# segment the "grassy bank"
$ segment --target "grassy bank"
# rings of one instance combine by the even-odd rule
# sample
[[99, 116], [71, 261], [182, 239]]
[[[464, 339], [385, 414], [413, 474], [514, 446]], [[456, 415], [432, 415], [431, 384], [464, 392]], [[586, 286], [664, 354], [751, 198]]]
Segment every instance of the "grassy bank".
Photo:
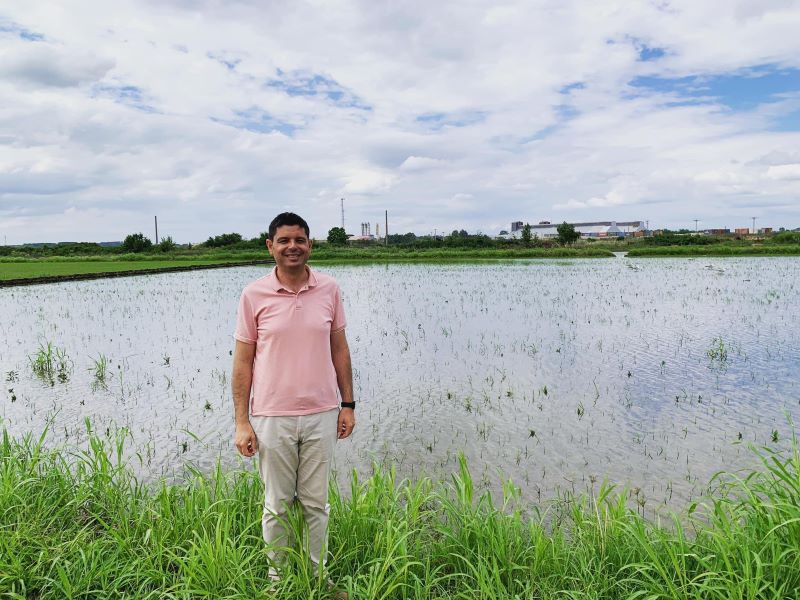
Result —
[[422, 262], [426, 261], [495, 260], [531, 258], [585, 258], [612, 257], [613, 253], [606, 249], [587, 247], [578, 248], [574, 247], [527, 248], [521, 247], [507, 248], [427, 248], [374, 246], [358, 247], [345, 247], [323, 246], [312, 250], [311, 261], [359, 262], [366, 261], [409, 261]]
[[85, 275], [92, 274], [96, 275], [167, 269], [173, 269], [199, 267], [206, 267], [223, 264], [237, 264], [247, 260], [242, 258], [233, 259], [211, 258], [176, 260], [165, 260], [163, 257], [159, 260], [83, 260], [72, 258], [68, 260], [44, 260], [40, 259], [24, 260], [0, 261], [0, 281], [8, 281], [24, 279], [51, 278], [69, 278], [76, 275]]
[[800, 255], [800, 244], [782, 245], [775, 244], [753, 245], [731, 245], [717, 244], [704, 246], [671, 246], [649, 247], [633, 247], [628, 252], [628, 256], [634, 257], [683, 256], [689, 257], [694, 256], [793, 256]]
[[[477, 495], [465, 464], [449, 483], [397, 481], [391, 473], [379, 472], [366, 481], [350, 480], [351, 499], [333, 493], [330, 575], [359, 600], [386, 598], [604, 598], [700, 599], [761, 598], [794, 598], [800, 594], [800, 458], [796, 446], [792, 456], [762, 455], [763, 469], [743, 479], [723, 478], [718, 494], [691, 514], [678, 515], [667, 529], [648, 522], [626, 506], [626, 495], [605, 486], [596, 497], [573, 498], [554, 505], [545, 517], [528, 517], [519, 510], [511, 484], [504, 502], [494, 503], [488, 494]], [[261, 487], [255, 472], [197, 474], [183, 485], [146, 490], [120, 462], [124, 438], [92, 437], [86, 452], [71, 456], [47, 449], [31, 438], [16, 440], [4, 434], [0, 448], [0, 595], [11, 598], [292, 598], [303, 599], [327, 597], [322, 584], [296, 554], [291, 555], [289, 573], [273, 597], [265, 594], [266, 571], [260, 529]]]
[[[71, 256], [40, 258], [0, 257], [0, 281], [8, 281], [38, 278], [68, 278], [78, 275], [121, 273], [162, 269], [173, 269], [227, 264], [232, 265], [271, 260], [266, 250], [218, 250], [187, 254], [141, 253], [110, 256]], [[502, 260], [522, 258], [609, 257], [613, 255], [607, 250], [599, 248], [505, 248], [487, 249], [434, 248], [427, 249], [397, 248], [377, 246], [361, 247], [343, 247], [322, 246], [313, 250], [311, 263], [415, 262], [440, 262], [486, 260]]]

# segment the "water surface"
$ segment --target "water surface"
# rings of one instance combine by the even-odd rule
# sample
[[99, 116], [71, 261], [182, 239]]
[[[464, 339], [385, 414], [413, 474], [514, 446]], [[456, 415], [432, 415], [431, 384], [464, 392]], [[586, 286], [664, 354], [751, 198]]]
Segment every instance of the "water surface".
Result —
[[[785, 448], [791, 431], [786, 415], [797, 418], [800, 398], [795, 377], [800, 360], [800, 326], [796, 317], [800, 299], [800, 262], [795, 258], [616, 259], [515, 261], [488, 264], [319, 266], [339, 280], [344, 295], [355, 374], [358, 426], [353, 438], [338, 444], [336, 468], [341, 475], [355, 468], [368, 474], [374, 462], [395, 464], [401, 476], [449, 477], [463, 451], [479, 484], [496, 490], [503, 479], [511, 476], [528, 502], [595, 487], [604, 479], [632, 488], [632, 497], [648, 511], [666, 503], [674, 507], [703, 492], [714, 472], [751, 467], [755, 461], [746, 443]], [[128, 428], [128, 453], [137, 472], [148, 481], [182, 476], [186, 463], [208, 470], [220, 459], [227, 468], [239, 468], [246, 462], [235, 455], [229, 378], [236, 306], [242, 287], [265, 272], [260, 266], [80, 282], [0, 290], [0, 365], [6, 388], [0, 404], [4, 426], [13, 434], [38, 433], [50, 422], [49, 443], [79, 448], [86, 438], [85, 418], [103, 435]], [[64, 350], [71, 366], [66, 381], [39, 379], [32, 373], [28, 357], [47, 341]], [[105, 387], [94, 380], [94, 361], [103, 354], [110, 362]]]

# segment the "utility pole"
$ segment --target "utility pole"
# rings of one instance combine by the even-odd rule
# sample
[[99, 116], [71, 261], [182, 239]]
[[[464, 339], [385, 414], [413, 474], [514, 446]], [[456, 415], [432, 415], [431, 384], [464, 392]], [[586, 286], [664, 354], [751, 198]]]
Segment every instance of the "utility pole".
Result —
[[389, 233], [388, 226], [388, 210], [385, 210], [385, 230], [384, 228], [385, 234], [384, 232], [385, 238], [385, 245], [388, 246], [388, 237]]
[[697, 225], [699, 220], [698, 219], [694, 219], [695, 225], [695, 231], [696, 235], [698, 231], [698, 225]]
[[343, 230], [345, 229], [345, 225], [344, 206], [344, 198], [340, 198], [341, 208], [341, 226]]
[[757, 218], [756, 216], [752, 217], [752, 221], [753, 225], [752, 229], [754, 236], [756, 233], [756, 229], [755, 222]]
[[154, 216], [155, 226], [155, 244], [157, 245], [159, 244], [158, 233], [158, 229], [157, 216]]

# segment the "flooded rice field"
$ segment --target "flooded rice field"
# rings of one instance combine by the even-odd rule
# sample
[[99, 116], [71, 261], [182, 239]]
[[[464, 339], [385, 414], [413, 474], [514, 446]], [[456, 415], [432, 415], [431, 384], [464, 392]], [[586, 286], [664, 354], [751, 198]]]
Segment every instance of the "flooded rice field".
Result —
[[[368, 473], [373, 463], [396, 464], [399, 476], [449, 477], [464, 452], [476, 482], [493, 490], [510, 476], [528, 502], [595, 488], [605, 479], [630, 488], [632, 501], [644, 512], [678, 506], [704, 492], [714, 472], [752, 467], [756, 462], [747, 444], [788, 447], [800, 407], [800, 319], [800, 260], [788, 258], [615, 259], [596, 260], [520, 261], [492, 264], [320, 266], [339, 280], [343, 291], [354, 367], [358, 425], [353, 437], [338, 444], [336, 468], [341, 480], [354, 468]], [[184, 476], [187, 466], [209, 471], [219, 459], [226, 468], [240, 468], [248, 462], [235, 454], [229, 380], [235, 313], [242, 286], [264, 273], [260, 266], [0, 289], [0, 367], [5, 385], [0, 400], [1, 425], [13, 435], [39, 434], [48, 426], [48, 443], [79, 449], [87, 438], [87, 424], [105, 436], [127, 435], [126, 453], [134, 469], [147, 481]]]

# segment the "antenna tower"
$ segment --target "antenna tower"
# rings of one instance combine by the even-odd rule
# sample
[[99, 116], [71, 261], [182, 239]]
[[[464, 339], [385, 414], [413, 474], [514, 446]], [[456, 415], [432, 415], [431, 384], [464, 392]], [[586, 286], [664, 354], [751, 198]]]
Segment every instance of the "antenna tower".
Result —
[[344, 205], [344, 198], [340, 198], [341, 208], [341, 226], [344, 231], [345, 228]]

